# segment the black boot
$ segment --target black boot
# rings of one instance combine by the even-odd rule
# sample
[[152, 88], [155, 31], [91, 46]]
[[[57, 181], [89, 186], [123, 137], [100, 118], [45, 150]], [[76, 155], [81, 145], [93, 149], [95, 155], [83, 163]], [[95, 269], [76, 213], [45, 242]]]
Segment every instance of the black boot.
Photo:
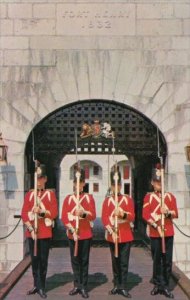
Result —
[[80, 289], [78, 287], [74, 287], [69, 293], [69, 295], [73, 296], [79, 294], [80, 293]]
[[131, 294], [125, 289], [119, 289], [118, 291], [118, 295], [119, 294], [127, 298], [131, 298]]
[[117, 287], [115, 287], [108, 293], [111, 295], [115, 295], [119, 292], [118, 291]]
[[168, 298], [169, 298], [173, 299], [174, 297], [174, 296], [171, 292], [170, 290], [169, 292], [169, 289], [165, 287], [165, 288], [162, 289], [162, 294], [166, 296]]
[[160, 290], [158, 286], [154, 286], [154, 287], [151, 292], [150, 294], [154, 296], [155, 295], [159, 294], [160, 292]]
[[88, 298], [89, 297], [88, 293], [85, 289], [81, 289], [80, 291], [80, 295], [81, 294], [83, 298]]
[[47, 294], [46, 294], [44, 289], [39, 289], [37, 292], [40, 297], [45, 299], [46, 297], [47, 299]]
[[38, 288], [37, 287], [33, 287], [32, 289], [27, 292], [27, 295], [32, 295], [37, 293], [38, 292]]

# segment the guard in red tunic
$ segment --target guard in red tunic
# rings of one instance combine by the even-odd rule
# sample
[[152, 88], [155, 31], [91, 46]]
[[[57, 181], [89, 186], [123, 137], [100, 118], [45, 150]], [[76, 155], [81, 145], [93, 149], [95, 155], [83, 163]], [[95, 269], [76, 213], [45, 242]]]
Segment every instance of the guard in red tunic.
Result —
[[[62, 212], [62, 221], [67, 229], [67, 234], [69, 242], [71, 261], [74, 277], [74, 287], [69, 293], [70, 296], [81, 294], [83, 298], [88, 298], [89, 296], [87, 291], [88, 277], [89, 258], [91, 242], [93, 236], [92, 231], [93, 222], [96, 218], [95, 203], [93, 196], [89, 194], [82, 192], [85, 184], [85, 174], [83, 169], [80, 170], [79, 197], [79, 205], [78, 205], [76, 196], [77, 182], [76, 176], [74, 176], [74, 193], [66, 197], [63, 203]], [[78, 253], [76, 257], [74, 254], [75, 242], [78, 238]], [[79, 230], [78, 235], [76, 229], [76, 218], [79, 217]]]
[[[178, 212], [176, 202], [174, 195], [168, 192], [164, 193], [164, 206], [161, 207], [161, 189], [162, 191], [160, 166], [158, 164], [154, 170], [153, 168], [151, 183], [153, 187], [154, 191], [150, 193], [146, 194], [144, 199], [143, 212], [143, 218], [148, 225], [147, 227], [151, 242], [151, 248], [153, 263], [153, 276], [152, 281], [155, 286], [151, 292], [151, 295], [163, 294], [169, 298], [175, 298], [169, 289], [169, 280], [171, 275], [172, 269], [172, 262], [173, 244], [174, 230], [172, 220], [174, 218], [178, 218]], [[164, 229], [165, 243], [166, 253], [162, 253], [162, 243], [161, 218], [161, 214], [164, 214]]]
[[[129, 260], [131, 244], [133, 240], [132, 224], [134, 220], [135, 216], [134, 211], [134, 204], [132, 199], [127, 195], [123, 195], [120, 193], [121, 189], [121, 176], [119, 171], [118, 174], [118, 201], [117, 206], [115, 200], [115, 187], [114, 172], [111, 172], [111, 187], [112, 195], [104, 199], [102, 210], [102, 221], [104, 226], [106, 230], [105, 235], [107, 241], [108, 241], [111, 253], [113, 275], [114, 277], [114, 288], [110, 292], [111, 295], [119, 294], [128, 298], [132, 298], [127, 289], [127, 281]], [[118, 218], [118, 233], [115, 232], [115, 223], [114, 225], [115, 216], [119, 217]], [[118, 237], [118, 257], [115, 257], [115, 242]]]
[[[29, 249], [31, 257], [32, 265], [32, 272], [34, 281], [34, 285], [32, 289], [28, 291], [27, 295], [31, 295], [37, 293], [39, 294], [41, 298], [46, 298], [47, 296], [45, 292], [45, 286], [48, 263], [49, 250], [51, 245], [52, 231], [53, 220], [57, 217], [58, 213], [57, 202], [55, 194], [53, 190], [49, 190], [45, 189], [45, 184], [47, 180], [47, 177], [45, 173], [45, 165], [40, 165], [37, 170], [37, 190], [38, 188], [37, 195], [38, 205], [34, 207], [34, 190], [30, 190], [30, 191], [26, 193], [22, 210], [21, 216], [23, 221], [26, 226], [26, 236], [29, 242]], [[34, 256], [34, 214], [37, 213], [38, 217], [37, 244], [37, 256]]]

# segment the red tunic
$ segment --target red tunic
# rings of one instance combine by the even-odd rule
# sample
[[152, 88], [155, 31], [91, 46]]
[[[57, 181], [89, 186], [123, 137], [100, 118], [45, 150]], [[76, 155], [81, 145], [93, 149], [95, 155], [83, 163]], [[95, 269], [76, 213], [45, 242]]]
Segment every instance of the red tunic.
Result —
[[[161, 194], [157, 192], [147, 193], [144, 199], [143, 210], [143, 219], [147, 222], [148, 226], [149, 236], [152, 237], [160, 237], [158, 230], [149, 225], [153, 222], [156, 223], [159, 227], [161, 224], [161, 214], [160, 210], [161, 206]], [[172, 217], [172, 218], [166, 218], [166, 216], [164, 221], [165, 225], [165, 236], [173, 236], [174, 234], [174, 230], [173, 226], [172, 219], [173, 218], [178, 218], [178, 212], [176, 202], [176, 198], [170, 193], [165, 193], [164, 197], [164, 201], [166, 209], [173, 212]]]
[[[94, 221], [96, 217], [95, 204], [95, 202], [93, 196], [89, 194], [81, 193], [79, 199], [79, 203], [82, 208], [83, 208], [86, 213], [87, 211], [87, 216], [84, 218], [79, 218], [79, 240], [82, 240], [92, 238], [92, 228], [93, 224], [92, 221]], [[69, 227], [76, 228], [76, 219], [75, 212], [77, 205], [76, 198], [76, 194], [71, 194], [73, 195], [68, 195], [65, 199], [63, 203], [62, 210], [62, 215], [61, 217], [62, 221], [67, 228], [67, 235], [69, 239], [73, 239], [73, 235], [72, 234], [68, 229]]]
[[[37, 238], [40, 239], [47, 238], [51, 238], [52, 236], [52, 226], [46, 226], [46, 218], [48, 218], [52, 220], [56, 218], [58, 214], [58, 210], [56, 197], [54, 191], [50, 190], [42, 190], [40, 196], [39, 195], [41, 209], [42, 208], [50, 212], [51, 214], [50, 216], [48, 215], [42, 218], [43, 217], [38, 217], [38, 227]], [[24, 199], [24, 203], [22, 208], [21, 217], [25, 224], [28, 220], [33, 226], [34, 224], [33, 216], [32, 210], [34, 206], [34, 190], [30, 190], [32, 191], [27, 192]], [[26, 229], [26, 237], [31, 237], [31, 233]]]
[[[121, 243], [132, 241], [134, 239], [132, 230], [131, 225], [135, 218], [134, 207], [133, 199], [126, 195], [119, 195], [118, 198], [118, 207], [120, 207], [127, 215], [126, 219], [122, 219], [118, 218], [118, 235], [119, 237], [118, 242]], [[109, 226], [112, 229], [114, 229], [114, 216], [115, 204], [114, 197], [112, 196], [106, 198], [103, 203], [102, 212], [102, 222], [105, 227]], [[112, 236], [106, 228], [106, 231], [105, 236], [107, 241], [112, 242], [113, 242]]]

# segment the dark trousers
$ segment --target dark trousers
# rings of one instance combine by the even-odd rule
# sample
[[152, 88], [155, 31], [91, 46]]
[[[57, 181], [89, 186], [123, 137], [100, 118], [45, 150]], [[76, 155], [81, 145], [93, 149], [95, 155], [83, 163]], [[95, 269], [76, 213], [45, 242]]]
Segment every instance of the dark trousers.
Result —
[[73, 240], [69, 240], [70, 253], [71, 259], [71, 263], [73, 271], [74, 279], [74, 286], [81, 289], [85, 289], [87, 288], [88, 280], [89, 257], [90, 252], [91, 240], [92, 239], [88, 239], [84, 240], [79, 240], [78, 243], [78, 256], [75, 257], [74, 254], [74, 247], [75, 243]]
[[164, 255], [162, 252], [162, 242], [161, 238], [151, 238], [151, 250], [153, 262], [153, 283], [161, 288], [168, 287], [169, 283], [169, 281], [172, 271], [172, 265], [173, 245], [173, 236], [169, 237], [165, 237], [165, 242], [166, 252]]
[[114, 279], [114, 286], [118, 288], [119, 289], [126, 289], [127, 287], [127, 280], [128, 272], [129, 258], [130, 254], [131, 242], [121, 243], [118, 244], [118, 257], [117, 259], [114, 255], [114, 243], [111, 243], [110, 241], [109, 245], [111, 253], [112, 264], [112, 268]]
[[48, 262], [49, 251], [51, 242], [51, 239], [50, 238], [42, 239], [38, 239], [37, 242], [37, 256], [34, 256], [34, 240], [31, 238], [29, 238], [29, 248], [31, 257], [32, 271], [34, 282], [34, 286], [38, 288], [39, 289], [45, 289], [46, 276], [47, 272]]

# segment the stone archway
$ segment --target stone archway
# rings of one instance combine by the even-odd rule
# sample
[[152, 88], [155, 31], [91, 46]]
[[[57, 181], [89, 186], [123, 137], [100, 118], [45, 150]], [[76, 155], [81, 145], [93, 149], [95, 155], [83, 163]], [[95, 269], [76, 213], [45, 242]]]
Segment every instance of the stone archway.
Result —
[[[103, 155], [112, 153], [112, 140], [101, 137], [97, 139], [91, 137], [84, 139], [79, 138], [83, 123], [92, 124], [96, 118], [101, 122], [108, 122], [112, 127], [112, 129], [115, 133], [115, 154], [123, 154], [127, 156], [133, 166], [133, 197], [135, 200], [136, 216], [136, 226], [140, 231], [144, 233], [144, 228], [141, 217], [142, 201], [144, 195], [149, 188], [149, 181], [152, 167], [158, 160], [158, 156], [157, 133], [159, 133], [160, 147], [160, 152], [165, 159], [167, 153], [167, 149], [165, 139], [162, 133], [158, 130], [156, 125], [144, 115], [136, 110], [124, 104], [115, 101], [105, 100], [98, 100], [95, 99], [91, 100], [78, 101], [60, 108], [56, 110], [47, 116], [34, 127], [33, 131], [35, 144], [34, 143], [35, 156], [38, 160], [46, 164], [48, 177], [49, 187], [56, 189], [58, 196], [59, 192], [59, 180], [60, 164], [63, 158], [67, 154], [75, 154], [75, 129], [78, 137], [78, 148], [79, 154], [101, 154]], [[31, 178], [30, 184], [32, 187], [32, 175], [34, 171], [33, 156], [32, 134], [30, 134], [26, 144], [25, 154], [26, 156], [26, 169]]]

